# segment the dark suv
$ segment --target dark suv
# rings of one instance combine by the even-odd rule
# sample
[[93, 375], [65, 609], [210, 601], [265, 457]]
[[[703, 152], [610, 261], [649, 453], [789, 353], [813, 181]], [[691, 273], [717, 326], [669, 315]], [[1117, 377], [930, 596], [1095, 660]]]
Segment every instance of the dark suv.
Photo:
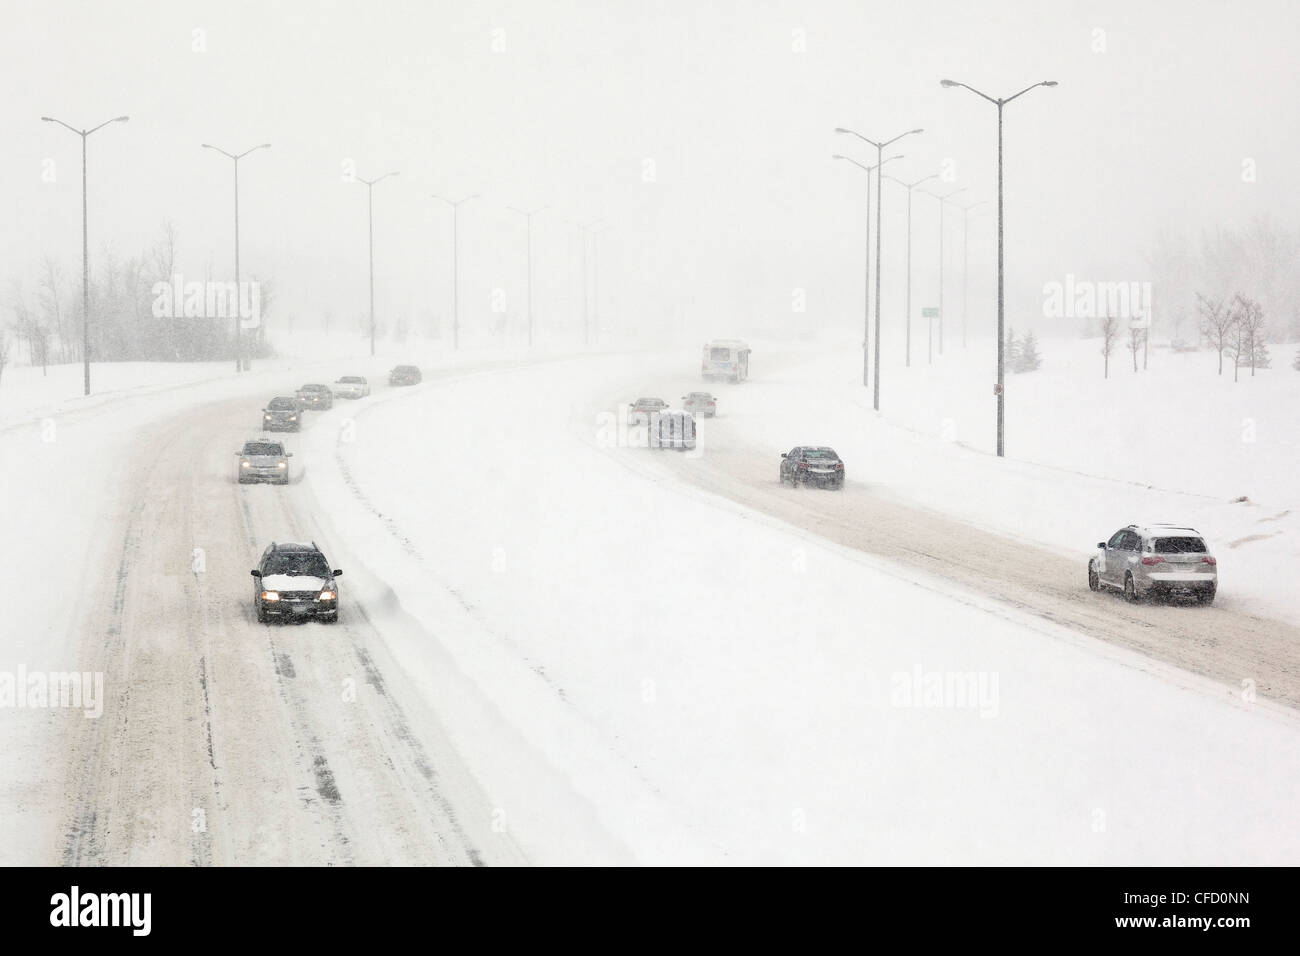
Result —
[[324, 555], [314, 542], [307, 544], [273, 542], [263, 553], [258, 567], [250, 572], [255, 580], [254, 603], [259, 623], [267, 623], [271, 617], [297, 620], [313, 617], [332, 623], [338, 619], [339, 596], [336, 578], [342, 575], [342, 570], [331, 568]]
[[419, 384], [422, 380], [422, 376], [418, 367], [411, 365], [398, 365], [392, 369], [389, 375], [389, 385], [394, 386], [409, 386]]
[[282, 396], [273, 398], [263, 410], [263, 422], [262, 427], [264, 431], [299, 431], [301, 426], [301, 416], [302, 406], [296, 398]]
[[313, 383], [304, 385], [297, 390], [296, 397], [307, 408], [322, 410], [332, 408], [333, 394], [329, 387], [323, 384]]
[[845, 465], [834, 450], [825, 446], [799, 446], [781, 455], [780, 480], [782, 484], [789, 481], [794, 488], [801, 483], [838, 489], [843, 488], [845, 477]]

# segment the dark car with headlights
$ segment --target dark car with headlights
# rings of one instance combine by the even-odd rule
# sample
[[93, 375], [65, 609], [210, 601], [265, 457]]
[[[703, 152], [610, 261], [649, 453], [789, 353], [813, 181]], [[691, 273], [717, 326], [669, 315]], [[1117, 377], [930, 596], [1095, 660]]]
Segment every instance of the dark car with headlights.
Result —
[[294, 397], [280, 396], [272, 399], [263, 410], [263, 418], [262, 429], [266, 431], [299, 431], [301, 426], [301, 416], [302, 408], [301, 403]]
[[780, 480], [782, 484], [789, 482], [794, 488], [801, 484], [841, 489], [845, 479], [845, 466], [835, 451], [827, 446], [798, 446], [781, 455]]
[[333, 394], [329, 387], [323, 384], [316, 383], [304, 384], [295, 395], [305, 408], [317, 410], [324, 410], [332, 408]]
[[238, 454], [237, 480], [239, 484], [261, 482], [267, 482], [275, 484], [289, 484], [288, 458], [293, 456], [287, 452], [281, 442], [264, 439], [246, 441]]
[[338, 577], [342, 575], [342, 570], [331, 568], [323, 553], [316, 544], [273, 543], [263, 553], [258, 567], [251, 571], [254, 581], [254, 605], [258, 621], [266, 624], [270, 619], [293, 620], [315, 618], [328, 622], [337, 621], [339, 601]]

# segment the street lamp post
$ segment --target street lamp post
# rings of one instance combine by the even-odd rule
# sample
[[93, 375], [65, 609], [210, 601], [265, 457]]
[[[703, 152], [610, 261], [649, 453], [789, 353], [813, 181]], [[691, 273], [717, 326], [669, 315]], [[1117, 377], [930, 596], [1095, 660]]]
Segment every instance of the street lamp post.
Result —
[[[881, 281], [881, 226], [883, 209], [881, 198], [881, 183], [879, 175], [877, 181], [876, 250], [875, 311], [876, 318], [874, 373], [875, 377], [873, 403], [874, 410], [879, 411], [880, 405], [880, 340], [881, 317], [880, 313]], [[919, 128], [907, 131], [891, 139], [880, 142], [876, 142], [854, 131], [843, 128], [835, 128], [837, 133], [852, 135], [877, 148], [877, 166], [883, 165], [883, 148], [909, 135], [921, 133], [925, 130]]]
[[458, 264], [458, 210], [460, 205], [473, 199], [478, 198], [479, 194], [468, 196], [456, 201], [449, 200], [436, 194], [431, 197], [445, 203], [452, 208], [453, 214], [453, 350], [458, 350], [460, 324], [458, 290], [459, 281]]
[[[965, 191], [966, 187], [961, 187], [944, 194], [928, 193], [939, 200], [939, 286], [938, 293], [939, 313], [938, 317], [939, 327], [939, 355], [943, 354], [944, 291], [944, 209], [952, 196]], [[928, 362], [932, 361], [933, 320], [929, 320], [927, 340], [928, 346]]]
[[587, 268], [587, 256], [588, 236], [590, 232], [603, 223], [598, 219], [585, 224], [570, 220], [566, 220], [569, 224], [574, 226], [579, 230], [582, 244], [581, 260], [582, 264], [582, 289], [581, 298], [584, 339], [584, 345], [590, 345], [591, 338], [590, 317], [587, 296], [588, 287]]
[[369, 260], [369, 310], [370, 354], [374, 357], [376, 329], [374, 305], [374, 268], [373, 245], [373, 186], [386, 178], [399, 175], [397, 171], [391, 171], [379, 177], [369, 180], [358, 177], [358, 181], [367, 186], [368, 206], [368, 238]]
[[[871, 173], [878, 170], [884, 163], [904, 157], [899, 154], [883, 159], [875, 166], [868, 166], [849, 157], [839, 154], [833, 154], [832, 158], [849, 162], [867, 173], [866, 242], [866, 265], [864, 283], [864, 328], [863, 351], [863, 384], [866, 388], [870, 383], [871, 352], [870, 347], [871, 332], [870, 321], [871, 289], [871, 245], [870, 241], [871, 227]], [[879, 346], [879, 316], [877, 311], [877, 353]], [[879, 396], [877, 387], [875, 400], [877, 410]], [[878, 358], [875, 372], [879, 374]], [[877, 210], [877, 221], [880, 216]]]
[[529, 348], [533, 347], [534, 333], [532, 283], [531, 242], [531, 220], [532, 216], [545, 210], [549, 206], [545, 206], [529, 211], [522, 210], [515, 207], [507, 207], [508, 209], [524, 216], [526, 224], [527, 311], [527, 339]]
[[943, 78], [939, 84], [945, 88], [962, 87], [996, 105], [998, 113], [998, 259], [997, 385], [995, 389], [996, 399], [997, 434], [996, 441], [997, 457], [1003, 457], [1005, 449], [1005, 403], [1004, 384], [1005, 356], [1004, 317], [1004, 227], [1003, 202], [1003, 106], [1037, 87], [1056, 87], [1057, 81], [1040, 81], [1009, 97], [1003, 98], [994, 98], [964, 83]]
[[907, 190], [907, 219], [908, 227], [907, 252], [906, 333], [905, 365], [910, 368], [911, 322], [911, 307], [912, 273], [911, 267], [912, 253], [912, 194], [915, 187], [932, 179], [938, 178], [939, 174], [935, 173], [909, 184], [891, 176], [885, 175], [891, 180], [904, 186]]
[[264, 148], [269, 148], [271, 144], [267, 143], [261, 144], [236, 155], [212, 145], [204, 143], [200, 147], [214, 150], [233, 160], [234, 172], [234, 221], [236, 305], [234, 321], [235, 367], [236, 372], [244, 371], [241, 318], [239, 308], [242, 301], [240, 282], [239, 233], [239, 196], [238, 161], [253, 151]]
[[84, 395], [90, 395], [89, 301], [88, 230], [87, 169], [87, 148], [86, 143], [88, 136], [111, 123], [129, 121], [129, 116], [121, 116], [107, 121], [89, 130], [80, 130], [60, 120], [51, 117], [43, 116], [41, 121], [58, 123], [81, 137], [82, 143], [83, 174], [82, 178], [83, 196], [83, 375]]

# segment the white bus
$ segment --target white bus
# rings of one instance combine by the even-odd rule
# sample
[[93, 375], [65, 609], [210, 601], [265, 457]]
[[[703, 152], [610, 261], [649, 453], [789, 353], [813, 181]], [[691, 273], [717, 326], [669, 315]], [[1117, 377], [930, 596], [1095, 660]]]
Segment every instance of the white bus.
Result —
[[703, 346], [702, 363], [702, 376], [704, 380], [725, 379], [735, 383], [743, 381], [748, 378], [750, 348], [744, 341], [731, 339], [721, 339], [708, 342]]

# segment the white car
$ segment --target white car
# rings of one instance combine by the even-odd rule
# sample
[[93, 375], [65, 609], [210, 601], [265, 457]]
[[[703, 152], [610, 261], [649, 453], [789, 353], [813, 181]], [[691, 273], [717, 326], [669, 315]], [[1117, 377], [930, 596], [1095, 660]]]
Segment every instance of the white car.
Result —
[[369, 385], [365, 377], [358, 376], [343, 376], [334, 383], [332, 390], [336, 397], [350, 399], [358, 399], [367, 397], [371, 394]]

